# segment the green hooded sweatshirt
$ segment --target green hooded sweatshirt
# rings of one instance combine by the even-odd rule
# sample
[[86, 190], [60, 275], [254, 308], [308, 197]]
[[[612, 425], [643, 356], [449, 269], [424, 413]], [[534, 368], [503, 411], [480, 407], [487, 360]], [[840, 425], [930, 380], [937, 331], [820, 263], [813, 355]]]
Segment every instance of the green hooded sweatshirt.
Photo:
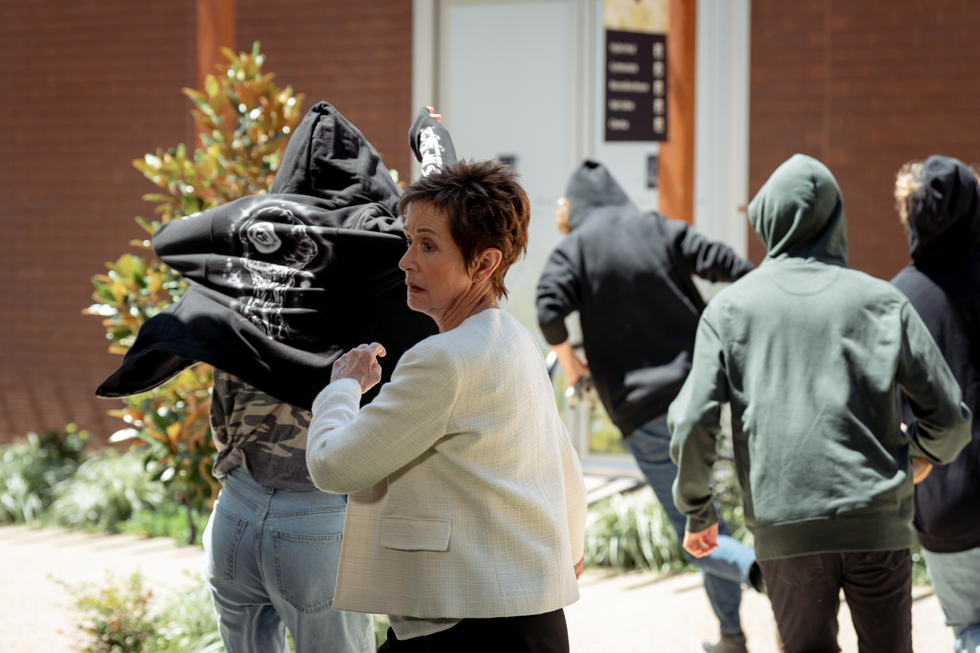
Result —
[[[829, 170], [816, 159], [797, 154], [779, 167], [748, 206], [749, 222], [769, 250], [761, 266], [714, 297], [699, 321], [692, 370], [667, 415], [672, 434], [671, 455], [679, 468], [673, 494], [679, 510], [688, 516], [687, 531], [700, 532], [718, 521], [710, 485], [722, 404], [730, 401], [736, 470], [743, 495], [746, 525], [754, 535], [758, 560], [776, 559], [816, 553], [905, 549], [912, 545], [913, 489], [910, 456], [920, 456], [938, 464], [950, 463], [970, 440], [971, 413], [961, 401], [961, 391], [926, 327], [903, 294], [886, 282], [848, 268], [845, 221], [841, 191]], [[906, 394], [916, 419], [903, 434], [895, 385]]]

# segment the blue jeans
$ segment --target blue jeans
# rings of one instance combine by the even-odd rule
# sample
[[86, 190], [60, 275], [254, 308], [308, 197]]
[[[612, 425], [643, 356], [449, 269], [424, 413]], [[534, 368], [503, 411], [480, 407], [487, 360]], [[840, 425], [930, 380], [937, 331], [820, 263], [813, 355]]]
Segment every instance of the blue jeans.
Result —
[[945, 613], [947, 625], [953, 629], [957, 638], [954, 647], [954, 653], [977, 653], [980, 649], [980, 547], [962, 552], [954, 553], [938, 553], [921, 550], [926, 562], [935, 592]]
[[346, 508], [346, 496], [315, 491], [291, 492], [265, 487], [254, 482], [245, 470], [237, 467], [226, 477], [203, 537], [207, 580], [222, 640], [229, 653], [287, 653], [286, 628], [291, 632], [297, 653], [364, 653], [375, 650], [371, 615], [339, 612], [332, 609]]
[[[742, 632], [739, 614], [742, 582], [752, 587], [752, 570], [756, 560], [754, 550], [731, 537], [727, 524], [722, 519], [719, 524], [718, 548], [704, 558], [695, 558], [685, 553], [691, 563], [701, 569], [706, 592], [711, 605], [720, 622], [720, 632], [727, 634], [737, 634]], [[672, 494], [672, 487], [677, 474], [677, 467], [671, 459], [669, 452], [670, 436], [665, 417], [648, 423], [635, 431], [625, 440], [678, 536], [678, 541], [682, 543], [686, 525], [686, 518], [675, 506]]]

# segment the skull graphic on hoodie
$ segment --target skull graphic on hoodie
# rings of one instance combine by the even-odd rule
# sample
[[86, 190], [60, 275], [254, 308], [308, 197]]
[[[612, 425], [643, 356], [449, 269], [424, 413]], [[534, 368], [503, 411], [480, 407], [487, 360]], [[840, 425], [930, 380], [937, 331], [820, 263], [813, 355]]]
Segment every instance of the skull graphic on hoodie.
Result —
[[289, 337], [290, 330], [282, 314], [287, 291], [297, 286], [308, 288], [314, 275], [303, 270], [318, 255], [317, 243], [307, 234], [306, 227], [289, 209], [272, 206], [262, 208], [245, 216], [237, 230], [239, 238], [244, 248], [244, 255], [238, 260], [250, 277], [250, 284], [246, 284], [241, 271], [233, 263], [231, 258], [228, 262], [230, 285], [240, 287], [248, 296], [243, 303], [238, 303], [236, 308], [269, 337], [282, 341]]

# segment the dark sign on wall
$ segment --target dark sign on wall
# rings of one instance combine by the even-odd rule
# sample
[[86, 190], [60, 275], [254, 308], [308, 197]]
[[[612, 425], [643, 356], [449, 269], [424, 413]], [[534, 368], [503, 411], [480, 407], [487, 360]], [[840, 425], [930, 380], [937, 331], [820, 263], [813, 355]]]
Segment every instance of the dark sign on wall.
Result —
[[666, 35], [607, 30], [605, 53], [605, 141], [667, 141], [667, 66]]

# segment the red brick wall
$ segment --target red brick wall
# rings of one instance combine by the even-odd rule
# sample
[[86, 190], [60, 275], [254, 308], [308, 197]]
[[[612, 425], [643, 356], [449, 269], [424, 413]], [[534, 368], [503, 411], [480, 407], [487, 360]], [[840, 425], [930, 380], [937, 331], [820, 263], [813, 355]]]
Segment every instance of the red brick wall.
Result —
[[[193, 139], [190, 103], [179, 90], [195, 84], [196, 0], [79, 2], [75, 0], [33, 0], [0, 4], [0, 42], [5, 45], [0, 70], [4, 90], [0, 118], [4, 130], [0, 174], [0, 350], [0, 443], [20, 434], [76, 422], [101, 440], [124, 425], [104, 413], [119, 403], [94, 399], [94, 389], [117, 367], [122, 357], [108, 354], [101, 319], [79, 314], [91, 301], [91, 277], [126, 250], [128, 241], [144, 235], [132, 218], [152, 215], [152, 206], [140, 198], [155, 188], [131, 166], [131, 159]], [[239, 49], [250, 49], [253, 40], [260, 40], [267, 57], [266, 70], [276, 73], [278, 82], [306, 95], [305, 108], [323, 98], [333, 103], [355, 123], [405, 178], [408, 172], [407, 131], [411, 110], [411, 0], [373, 0], [369, 3], [238, 0], [236, 26]]]
[[193, 2], [34, 0], [27, 2], [4, 2], [0, 8], [0, 43], [4, 43], [0, 66], [3, 94], [0, 110], [3, 144], [0, 160], [0, 371], [0, 442], [30, 430], [60, 427], [73, 420], [102, 438], [123, 425], [104, 414], [119, 403], [94, 399], [94, 390], [122, 359], [109, 353], [99, 318], [79, 314], [91, 302], [90, 276], [104, 271], [103, 263], [126, 251], [128, 241], [144, 233], [132, 219], [152, 210], [140, 197], [153, 188], [129, 162], [160, 146], [186, 141], [192, 132], [181, 87], [193, 84]]
[[[956, 157], [968, 163], [980, 161], [980, 4], [974, 0], [811, 0], [788, 2], [784, 0], [753, 0], [751, 44], [750, 196], [755, 194], [775, 168], [797, 151], [818, 158], [830, 168], [841, 186], [848, 226], [850, 266], [888, 280], [907, 263], [907, 242], [892, 205], [894, 174], [904, 162], [938, 153]], [[754, 233], [750, 237], [750, 257], [758, 263], [765, 251]]]
[[291, 84], [295, 92], [305, 93], [304, 110], [321, 101], [330, 102], [347, 118], [356, 125], [381, 154], [387, 167], [397, 169], [402, 179], [408, 179], [410, 159], [407, 135], [413, 110], [411, 106], [412, 78], [412, 0], [372, 0], [368, 2], [349, 2], [314, 0], [237, 0], [236, 38], [239, 50], [249, 50], [256, 39], [268, 57], [265, 67], [274, 72], [279, 85]]

